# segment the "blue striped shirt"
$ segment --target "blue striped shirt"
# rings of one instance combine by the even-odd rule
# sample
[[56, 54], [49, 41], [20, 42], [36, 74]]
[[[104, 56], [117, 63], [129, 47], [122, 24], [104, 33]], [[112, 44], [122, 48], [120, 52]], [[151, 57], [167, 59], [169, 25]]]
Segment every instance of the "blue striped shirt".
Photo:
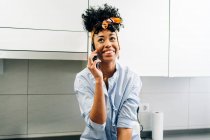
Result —
[[77, 75], [75, 80], [74, 87], [79, 104], [80, 110], [83, 118], [85, 119], [86, 127], [80, 139], [83, 140], [117, 140], [117, 127], [124, 128], [132, 128], [132, 140], [140, 140], [140, 134], [139, 125], [137, 119], [137, 109], [139, 105], [139, 95], [141, 88], [142, 84], [140, 78], [137, 74], [133, 72], [127, 67], [122, 67], [118, 62], [116, 65], [116, 70], [113, 76], [108, 79], [108, 84], [109, 86], [108, 91], [104, 82], [103, 85], [103, 90], [105, 98], [107, 113], [107, 121], [103, 124], [99, 124], [95, 123], [89, 118], [89, 114], [93, 103], [95, 87], [95, 79], [87, 67], [79, 73]]

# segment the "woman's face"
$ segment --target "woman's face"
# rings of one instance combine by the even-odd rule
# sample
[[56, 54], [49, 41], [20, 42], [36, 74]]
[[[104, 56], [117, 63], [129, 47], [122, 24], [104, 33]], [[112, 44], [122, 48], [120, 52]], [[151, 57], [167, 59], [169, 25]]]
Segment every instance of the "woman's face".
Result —
[[104, 30], [100, 32], [99, 33], [94, 35], [93, 41], [94, 41], [95, 48], [97, 51], [99, 58], [102, 62], [106, 62], [115, 61], [116, 59], [119, 55], [119, 49], [120, 49], [119, 47], [118, 40], [116, 32], [112, 32], [108, 30]]

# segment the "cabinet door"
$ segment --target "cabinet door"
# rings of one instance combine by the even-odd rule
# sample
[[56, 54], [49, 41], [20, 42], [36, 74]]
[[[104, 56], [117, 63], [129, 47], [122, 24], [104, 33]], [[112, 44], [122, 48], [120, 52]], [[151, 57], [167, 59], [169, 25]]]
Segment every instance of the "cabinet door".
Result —
[[[135, 0], [131, 2], [125, 1], [127, 0], [116, 1], [104, 0], [103, 3], [107, 2], [109, 4], [116, 6], [119, 10], [120, 14], [123, 19], [124, 28], [121, 29], [119, 36], [121, 51], [120, 55], [120, 59], [119, 59], [121, 63], [129, 66], [141, 76], [168, 76], [168, 44], [169, 36], [168, 38], [169, 32], [169, 0], [149, 0], [143, 1]], [[90, 0], [90, 5], [94, 5], [99, 4], [98, 0]]]
[[82, 60], [86, 60], [87, 50], [87, 33], [85, 32], [79, 32], [57, 31], [35, 30], [14, 29], [0, 28], [0, 58], [9, 58], [32, 59], [67, 59]]
[[87, 9], [88, 5], [88, 1], [86, 0], [31, 0], [1, 0], [0, 3], [0, 27], [8, 27], [29, 28], [48, 29], [65, 30], [82, 31], [83, 29], [82, 21], [81, 19], [81, 15], [85, 9]]
[[170, 76], [210, 76], [210, 18], [210, 0], [171, 0], [170, 32], [171, 41], [170, 42]]
[[85, 32], [77, 32], [57, 31], [51, 31], [35, 30], [5, 29], [0, 29], [0, 49], [9, 50], [24, 50], [45, 51], [54, 51], [75, 52], [87, 52], [87, 33]]

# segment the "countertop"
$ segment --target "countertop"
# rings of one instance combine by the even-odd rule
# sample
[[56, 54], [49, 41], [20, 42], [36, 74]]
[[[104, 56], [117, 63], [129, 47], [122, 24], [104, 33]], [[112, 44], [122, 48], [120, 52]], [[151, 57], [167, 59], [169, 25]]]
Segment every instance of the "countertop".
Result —
[[[182, 133], [172, 134], [168, 134], [164, 135], [164, 136], [163, 140], [210, 140], [210, 132], [199, 132], [197, 133]], [[142, 138], [142, 140], [153, 140], [150, 138]]]

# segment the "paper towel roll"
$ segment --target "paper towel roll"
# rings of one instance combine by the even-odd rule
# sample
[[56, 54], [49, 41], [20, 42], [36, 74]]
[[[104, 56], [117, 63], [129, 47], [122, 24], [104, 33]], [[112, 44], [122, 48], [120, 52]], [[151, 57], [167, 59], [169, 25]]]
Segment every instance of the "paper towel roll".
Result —
[[152, 140], [163, 140], [163, 120], [164, 116], [162, 112], [155, 112], [153, 113], [152, 114]]

